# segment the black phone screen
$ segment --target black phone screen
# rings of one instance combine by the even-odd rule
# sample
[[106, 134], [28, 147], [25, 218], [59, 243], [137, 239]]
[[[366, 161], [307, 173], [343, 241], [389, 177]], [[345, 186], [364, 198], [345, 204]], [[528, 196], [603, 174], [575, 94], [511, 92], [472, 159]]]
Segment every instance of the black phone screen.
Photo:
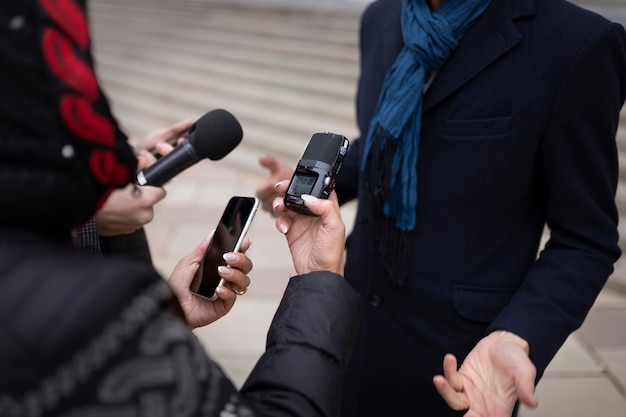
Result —
[[258, 201], [252, 197], [232, 197], [228, 203], [215, 230], [211, 241], [198, 270], [191, 284], [191, 291], [206, 298], [215, 299], [215, 290], [220, 283], [221, 278], [218, 273], [218, 267], [227, 265], [223, 258], [224, 253], [229, 252], [238, 251], [240, 246], [258, 205]]

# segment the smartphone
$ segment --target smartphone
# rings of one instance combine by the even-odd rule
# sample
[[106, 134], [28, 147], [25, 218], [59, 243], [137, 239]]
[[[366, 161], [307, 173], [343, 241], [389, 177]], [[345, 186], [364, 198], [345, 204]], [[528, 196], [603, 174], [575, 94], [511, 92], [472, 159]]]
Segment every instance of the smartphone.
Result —
[[339, 172], [344, 158], [349, 148], [349, 142], [346, 137], [332, 132], [314, 133], [297, 165], [284, 198], [285, 205], [291, 210], [308, 215], [312, 215], [305, 205], [301, 195], [308, 194], [320, 198], [327, 199], [334, 188], [335, 179]]
[[226, 265], [222, 254], [229, 252], [238, 252], [251, 224], [259, 205], [259, 200], [255, 197], [234, 196], [229, 201], [215, 229], [214, 234], [191, 284], [191, 292], [207, 299], [212, 300], [217, 299], [216, 288], [225, 283], [218, 273], [218, 267]]

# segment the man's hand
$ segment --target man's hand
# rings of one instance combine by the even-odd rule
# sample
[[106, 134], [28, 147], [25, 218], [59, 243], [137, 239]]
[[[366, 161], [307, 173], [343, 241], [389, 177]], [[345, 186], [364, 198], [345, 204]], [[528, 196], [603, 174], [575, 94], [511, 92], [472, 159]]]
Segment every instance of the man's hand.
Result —
[[465, 417], [510, 417], [517, 400], [533, 409], [538, 405], [534, 392], [534, 382], [536, 375], [536, 369], [529, 357], [529, 347], [526, 341], [515, 334], [505, 331], [496, 331], [482, 339], [467, 356], [457, 373], [457, 358], [450, 354], [445, 356], [443, 366], [445, 376], [438, 375], [432, 378], [437, 390], [451, 408], [457, 410], [468, 410]]
[[259, 158], [260, 165], [269, 171], [269, 177], [256, 189], [256, 195], [260, 200], [262, 208], [272, 214], [276, 214], [273, 211], [273, 203], [275, 198], [284, 195], [284, 191], [280, 194], [275, 187], [278, 182], [291, 179], [293, 172], [293, 167], [288, 166], [284, 161], [267, 155], [261, 155]]
[[227, 265], [219, 268], [218, 273], [226, 282], [224, 286], [218, 286], [216, 290], [218, 298], [212, 301], [193, 294], [190, 290], [190, 286], [202, 260], [205, 252], [213, 236], [209, 236], [191, 253], [180, 260], [174, 269], [169, 279], [169, 284], [176, 295], [185, 314], [188, 323], [192, 328], [204, 326], [211, 323], [226, 315], [232, 309], [237, 297], [233, 289], [234, 287], [239, 291], [245, 291], [250, 284], [250, 279], [247, 274], [252, 270], [252, 261], [244, 254], [250, 245], [250, 239], [244, 238], [240, 253], [233, 252], [224, 254], [224, 259]]

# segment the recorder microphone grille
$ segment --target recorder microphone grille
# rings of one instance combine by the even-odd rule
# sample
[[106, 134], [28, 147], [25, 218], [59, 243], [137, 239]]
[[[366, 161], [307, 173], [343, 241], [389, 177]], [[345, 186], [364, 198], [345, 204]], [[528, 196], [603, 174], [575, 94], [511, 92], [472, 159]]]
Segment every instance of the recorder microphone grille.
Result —
[[345, 139], [342, 135], [335, 134], [326, 132], [327, 133], [315, 133], [311, 139], [302, 157], [303, 160], [317, 160], [330, 165], [333, 164], [337, 156], [338, 150]]

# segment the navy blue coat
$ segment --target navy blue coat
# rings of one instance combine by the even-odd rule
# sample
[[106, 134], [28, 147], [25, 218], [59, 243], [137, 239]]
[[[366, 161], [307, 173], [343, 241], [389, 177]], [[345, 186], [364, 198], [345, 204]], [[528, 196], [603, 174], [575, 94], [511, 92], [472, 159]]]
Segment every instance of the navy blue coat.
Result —
[[[365, 141], [354, 140], [338, 179], [337, 191], [342, 203], [358, 197], [359, 205], [353, 232], [348, 239], [346, 277], [368, 301], [357, 346], [353, 354], [345, 386], [344, 416], [453, 415], [432, 385], [432, 376], [442, 372], [443, 355], [449, 351], [462, 360], [482, 337], [496, 329], [510, 330], [529, 341], [532, 359], [540, 376], [567, 337], [581, 324], [620, 255], [615, 199], [618, 171], [615, 136], [626, 91], [626, 38], [623, 27], [562, 0], [493, 0], [484, 14], [473, 24], [424, 96], [423, 126], [418, 167], [418, 208], [408, 283], [403, 287], [394, 286], [385, 278], [369, 236], [368, 222], [379, 222], [383, 216], [368, 200], [360, 171]], [[379, 0], [370, 5], [362, 17], [361, 48], [362, 58], [357, 105], [360, 133], [365, 138], [385, 76], [403, 45], [400, 29], [401, 0]], [[549, 229], [549, 240], [538, 256], [544, 225]]]

